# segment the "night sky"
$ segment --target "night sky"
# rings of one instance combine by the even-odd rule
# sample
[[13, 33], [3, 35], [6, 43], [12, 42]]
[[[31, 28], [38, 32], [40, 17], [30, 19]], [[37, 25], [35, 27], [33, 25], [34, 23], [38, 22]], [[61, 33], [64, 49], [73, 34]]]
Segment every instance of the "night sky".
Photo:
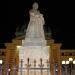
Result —
[[[49, 0], [20, 0], [20, 1], [18, 0], [14, 1], [16, 0], [11, 1], [9, 0], [7, 5], [7, 7], [2, 8], [1, 20], [0, 25], [0, 48], [3, 47], [3, 43], [7, 42], [11, 42], [11, 41], [15, 36], [15, 32], [17, 27], [20, 26], [24, 25], [24, 23], [28, 23], [29, 19], [29, 14], [28, 12], [30, 8], [31, 10], [31, 7], [34, 1], [37, 1], [39, 5], [39, 9], [44, 16], [45, 20], [45, 26], [46, 28], [50, 28], [52, 33], [52, 38], [56, 41], [54, 42], [62, 43], [62, 47], [60, 48], [71, 49], [75, 49], [75, 31], [74, 24], [75, 26], [74, 17], [75, 19], [74, 14], [75, 14], [74, 11], [74, 2], [68, 1], [69, 2], [65, 1], [57, 1], [57, 0], [55, 1], [51, 0], [53, 1]], [[6, 10], [3, 9], [5, 8]]]

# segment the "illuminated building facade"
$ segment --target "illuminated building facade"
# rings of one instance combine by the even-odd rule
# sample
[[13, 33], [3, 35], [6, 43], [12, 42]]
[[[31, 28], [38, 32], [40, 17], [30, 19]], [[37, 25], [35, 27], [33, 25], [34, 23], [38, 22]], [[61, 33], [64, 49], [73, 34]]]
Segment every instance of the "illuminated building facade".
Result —
[[[50, 64], [51, 64], [50, 68], [51, 66], [50, 70], [52, 75], [54, 75], [55, 66], [54, 68], [55, 64], [57, 66], [58, 64], [58, 67], [56, 67], [56, 71], [58, 71], [59, 75], [63, 74], [62, 73], [62, 61], [66, 61], [70, 58], [74, 58], [72, 59], [75, 60], [75, 50], [71, 50], [65, 49], [64, 50], [59, 47], [61, 47], [61, 43], [54, 43], [54, 40], [50, 38], [47, 38], [47, 42], [49, 46], [50, 44], [51, 48], [50, 57]], [[24, 37], [23, 36], [17, 37], [12, 40], [12, 43], [5, 43], [6, 48], [4, 49], [0, 49], [0, 60], [4, 61], [2, 63], [3, 68], [7, 67], [5, 66], [9, 66], [9, 68], [11, 68], [16, 64], [17, 66], [19, 61], [18, 50], [19, 47], [22, 43], [22, 39], [24, 39]], [[75, 66], [73, 69], [73, 72], [75, 72]], [[5, 71], [5, 69], [2, 70]], [[72, 75], [74, 74], [69, 74]], [[64, 71], [63, 73], [65, 73]]]

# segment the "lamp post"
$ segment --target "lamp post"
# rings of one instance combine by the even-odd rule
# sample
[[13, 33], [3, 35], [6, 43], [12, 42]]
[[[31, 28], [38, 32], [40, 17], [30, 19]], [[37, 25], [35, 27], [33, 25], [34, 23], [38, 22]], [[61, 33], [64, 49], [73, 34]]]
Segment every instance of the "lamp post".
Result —
[[53, 75], [58, 75], [58, 64], [56, 63], [54, 67], [55, 69], [55, 74]]
[[67, 73], [68, 71], [67, 70], [69, 62], [68, 60], [66, 61], [62, 61], [62, 65], [66, 65], [63, 67], [65, 67], [65, 71], [66, 75], [69, 75]]
[[8, 67], [8, 71], [7, 75], [11, 75], [10, 74], [11, 69], [9, 68]]
[[74, 67], [73, 74], [75, 74], [75, 60], [73, 61]]
[[0, 75], [2, 75], [2, 66], [3, 60], [0, 60]]
[[73, 58], [69, 58], [70, 70], [70, 75], [72, 75], [73, 71], [72, 73], [73, 69], [73, 68], [75, 64], [75, 60]]
[[73, 71], [72, 73], [73, 70], [72, 70], [74, 66], [75, 68], [74, 64], [75, 66], [75, 60], [72, 58], [70, 58], [66, 61], [62, 61], [62, 65], [66, 65], [63, 67], [65, 67], [65, 71], [66, 75], [68, 75], [68, 66], [70, 66], [70, 75], [72, 75]]

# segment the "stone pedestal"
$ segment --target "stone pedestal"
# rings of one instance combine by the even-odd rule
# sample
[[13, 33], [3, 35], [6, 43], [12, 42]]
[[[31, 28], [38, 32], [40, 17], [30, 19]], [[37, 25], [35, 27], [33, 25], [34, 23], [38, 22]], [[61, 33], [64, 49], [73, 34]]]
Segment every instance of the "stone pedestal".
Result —
[[[35, 71], [37, 69], [29, 70], [30, 75], [34, 75], [33, 72], [34, 74], [34, 70], [36, 73], [36, 75], [40, 75], [41, 72], [39, 71], [41, 71], [40, 66], [43, 65], [44, 65], [43, 68], [48, 68], [47, 65], [47, 59], [49, 62], [49, 51], [50, 47], [48, 46], [21, 46], [19, 49], [19, 68], [22, 68], [23, 68], [22, 73], [22, 75], [29, 75], [27, 73], [27, 69], [25, 69], [29, 67], [26, 67], [30, 65], [29, 69], [30, 68], [34, 68], [34, 60], [36, 60], [36, 68], [37, 68], [39, 69], [37, 71]], [[49, 73], [50, 75], [50, 71], [48, 72], [46, 71], [48, 70], [43, 70], [43, 73], [46, 75], [48, 75], [46, 73]], [[18, 72], [18, 75], [20, 75], [21, 72], [21, 69], [19, 70], [20, 72]], [[43, 61], [40, 60], [41, 58], [42, 60]], [[22, 59], [22, 63], [21, 61]], [[28, 59], [29, 59], [29, 60], [28, 61]], [[49, 67], [50, 67], [50, 66], [49, 65]]]

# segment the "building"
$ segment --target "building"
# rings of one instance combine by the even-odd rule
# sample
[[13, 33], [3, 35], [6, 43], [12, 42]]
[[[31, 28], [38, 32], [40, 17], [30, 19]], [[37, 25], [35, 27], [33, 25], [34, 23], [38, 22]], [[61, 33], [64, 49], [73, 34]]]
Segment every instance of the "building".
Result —
[[[50, 59], [51, 69], [50, 67], [51, 75], [55, 75], [55, 73], [59, 73], [57, 74], [59, 75], [63, 74], [64, 75], [64, 73], [69, 73], [64, 71], [65, 67], [64, 66], [64, 70], [63, 68], [62, 65], [63, 67], [66, 63], [64, 62], [69, 60], [69, 58], [73, 58], [74, 61], [75, 59], [75, 50], [61, 49], [62, 44], [60, 43], [55, 43], [53, 39], [50, 37], [51, 33], [47, 33], [46, 31], [46, 34], [47, 44], [51, 46]], [[2, 62], [3, 72], [3, 74], [5, 70], [6, 72], [6, 67], [10, 68], [11, 70], [16, 64], [18, 66], [19, 59], [18, 56], [19, 58], [18, 53], [18, 49], [22, 43], [22, 39], [23, 40], [25, 36], [24, 37], [24, 32], [22, 29], [21, 31], [17, 31], [16, 33], [16, 37], [14, 39], [13, 38], [11, 43], [5, 43], [6, 48], [4, 49], [0, 49], [0, 60], [4, 61]], [[73, 69], [73, 72], [71, 72], [67, 75], [74, 75], [75, 71], [75, 66], [72, 68], [72, 67], [70, 68]], [[73, 65], [73, 61], [71, 64]], [[74, 74], [69, 74], [72, 73]], [[63, 69], [63, 71], [61, 70]], [[62, 63], [63, 62], [65, 63]]]

